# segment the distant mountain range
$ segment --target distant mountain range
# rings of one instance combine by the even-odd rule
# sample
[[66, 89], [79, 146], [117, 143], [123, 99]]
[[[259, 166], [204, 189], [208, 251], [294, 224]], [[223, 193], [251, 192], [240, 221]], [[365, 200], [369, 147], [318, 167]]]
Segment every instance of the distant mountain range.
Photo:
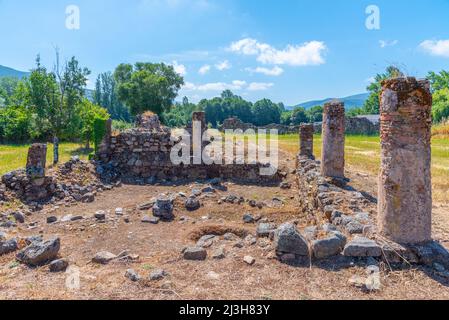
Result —
[[[337, 99], [343, 102], [344, 102], [345, 106], [346, 109], [349, 110], [355, 108], [362, 107], [368, 98], [370, 94], [368, 93], [362, 93], [364, 94], [359, 94], [342, 98]], [[330, 101], [334, 100], [337, 98], [329, 98], [327, 99], [310, 101], [298, 104], [298, 105], [291, 107], [287, 107], [287, 109], [292, 110], [297, 107], [302, 107], [306, 109], [308, 109], [318, 105], [322, 106], [326, 103]]]
[[19, 71], [11, 68], [0, 65], [0, 77], [15, 77], [20, 79], [24, 77], [29, 75], [31, 73], [27, 72]]

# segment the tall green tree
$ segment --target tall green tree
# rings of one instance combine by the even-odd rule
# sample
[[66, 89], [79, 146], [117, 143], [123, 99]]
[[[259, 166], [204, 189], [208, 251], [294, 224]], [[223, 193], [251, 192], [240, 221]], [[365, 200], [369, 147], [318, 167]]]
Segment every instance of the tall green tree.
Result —
[[281, 111], [278, 105], [274, 103], [268, 99], [264, 99], [256, 102], [253, 107], [254, 124], [258, 126], [263, 126], [271, 124], [279, 124], [281, 119]]
[[184, 83], [183, 77], [175, 72], [174, 67], [161, 63], [157, 64], [149, 63], [142, 63], [138, 62], [133, 66], [129, 64], [122, 64], [117, 67], [114, 73], [114, 77], [117, 83], [117, 89], [119, 100], [129, 107], [132, 114], [137, 115], [147, 111], [151, 111], [160, 115], [165, 111], [169, 110], [181, 87]]
[[435, 123], [439, 123], [448, 119], [449, 119], [449, 87], [445, 87], [433, 93], [433, 103], [432, 112], [433, 120]]
[[365, 114], [379, 114], [380, 110], [379, 100], [379, 96], [382, 88], [381, 85], [382, 81], [388, 79], [398, 77], [403, 77], [404, 75], [402, 71], [398, 68], [394, 66], [388, 66], [385, 73], [376, 75], [373, 82], [366, 89], [371, 93], [364, 105], [363, 108]]
[[431, 87], [433, 92], [434, 92], [447, 88], [449, 88], [449, 71], [448, 71], [443, 70], [438, 73], [433, 72], [429, 72], [428, 76], [427, 77], [431, 83]]
[[98, 75], [96, 82], [95, 89], [93, 97], [94, 99], [94, 103], [103, 107], [107, 109], [112, 119], [117, 120], [127, 121], [127, 122], [131, 121], [131, 116], [128, 108], [121, 103], [118, 98], [117, 89], [117, 85], [114, 76], [111, 72], [105, 72]]

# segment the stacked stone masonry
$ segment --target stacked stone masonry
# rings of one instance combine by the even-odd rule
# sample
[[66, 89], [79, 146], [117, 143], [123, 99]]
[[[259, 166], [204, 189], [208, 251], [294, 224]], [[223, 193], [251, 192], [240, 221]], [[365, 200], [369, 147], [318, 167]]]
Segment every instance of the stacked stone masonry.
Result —
[[[98, 172], [105, 176], [118, 178], [127, 183], [151, 184], [162, 180], [177, 181], [186, 180], [220, 178], [236, 180], [251, 183], [280, 183], [280, 177], [278, 173], [271, 176], [260, 176], [260, 169], [268, 165], [259, 163], [255, 164], [211, 165], [194, 165], [192, 160], [189, 164], [174, 165], [170, 157], [172, 148], [178, 141], [173, 138], [170, 129], [162, 126], [156, 127], [151, 130], [143, 127], [128, 130], [110, 138], [110, 148], [108, 153], [100, 154], [101, 164]], [[205, 114], [200, 112], [193, 115], [193, 121], [200, 121], [205, 128]], [[195, 129], [191, 126], [185, 129], [191, 133]], [[153, 118], [158, 116], [152, 114]]]

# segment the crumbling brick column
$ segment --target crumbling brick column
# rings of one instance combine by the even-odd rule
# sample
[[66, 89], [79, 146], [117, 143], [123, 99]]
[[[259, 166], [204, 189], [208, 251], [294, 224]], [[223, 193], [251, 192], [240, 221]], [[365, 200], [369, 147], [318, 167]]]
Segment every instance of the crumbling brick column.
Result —
[[46, 160], [47, 150], [47, 144], [34, 144], [30, 146], [28, 151], [26, 169], [27, 176], [33, 180], [43, 178], [45, 177]]
[[313, 140], [314, 128], [313, 124], [302, 124], [300, 127], [300, 156], [309, 158], [310, 159], [314, 159], [313, 152]]
[[345, 111], [344, 104], [339, 101], [332, 101], [324, 105], [323, 119], [322, 136], [323, 144], [322, 151], [321, 174], [326, 177], [344, 178], [345, 156], [344, 150], [345, 146]]
[[430, 92], [430, 84], [427, 80], [418, 81], [414, 78], [397, 78], [384, 81], [382, 85], [382, 91], [380, 104], [381, 120], [381, 168], [379, 178], [378, 221], [380, 234], [398, 243], [411, 244], [426, 242], [431, 240], [431, 220], [432, 202], [431, 169], [431, 116], [432, 96]]

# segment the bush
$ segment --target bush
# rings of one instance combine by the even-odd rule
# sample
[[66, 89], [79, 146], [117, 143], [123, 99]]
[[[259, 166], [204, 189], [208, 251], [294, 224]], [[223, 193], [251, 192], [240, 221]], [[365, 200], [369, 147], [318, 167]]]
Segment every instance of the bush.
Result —
[[22, 142], [26, 141], [30, 139], [31, 123], [31, 116], [28, 111], [24, 108], [18, 108], [10, 107], [0, 109], [0, 140], [11, 142]]
[[93, 124], [93, 128], [94, 144], [95, 154], [97, 154], [102, 141], [106, 133], [106, 128], [107, 120], [104, 119], [100, 117], [96, 117], [94, 120]]

